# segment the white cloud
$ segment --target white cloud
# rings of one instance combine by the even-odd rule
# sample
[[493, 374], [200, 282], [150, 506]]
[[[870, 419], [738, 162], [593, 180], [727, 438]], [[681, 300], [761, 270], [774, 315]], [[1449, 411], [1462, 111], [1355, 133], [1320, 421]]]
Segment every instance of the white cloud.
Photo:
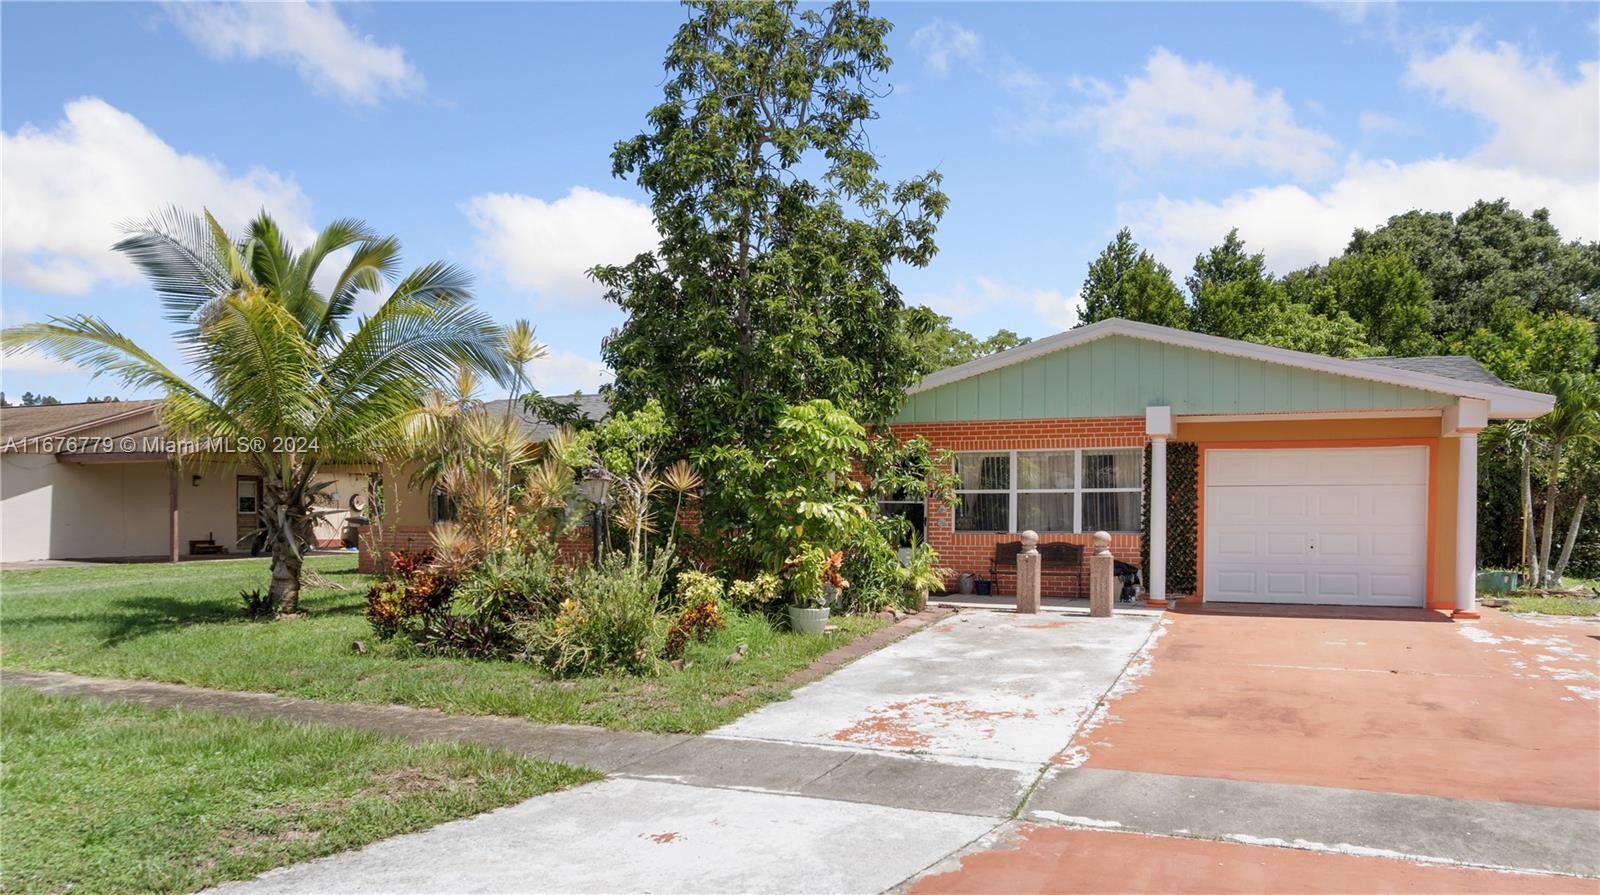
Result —
[[282, 2], [257, 2], [249, 3], [169, 3], [165, 7], [170, 18], [188, 39], [213, 58], [276, 59], [293, 65], [302, 78], [318, 92], [332, 93], [347, 101], [370, 105], [388, 97], [402, 97], [420, 94], [425, 82], [398, 45], [383, 45], [353, 31], [332, 3]]
[[1392, 116], [1372, 111], [1365, 111], [1360, 114], [1358, 122], [1359, 129], [1365, 134], [1391, 133], [1400, 134], [1414, 133], [1416, 129], [1411, 125]]
[[28, 125], [0, 136], [0, 191], [5, 197], [0, 213], [0, 264], [6, 281], [45, 292], [81, 293], [104, 281], [131, 282], [138, 278], [133, 265], [110, 248], [122, 235], [119, 226], [173, 204], [192, 210], [208, 207], [226, 227], [238, 227], [265, 207], [294, 238], [302, 241], [311, 232], [306, 224], [309, 202], [291, 177], [260, 168], [235, 177], [219, 161], [178, 152], [134, 117], [97, 98], [81, 98], [65, 105], [65, 118], [47, 132]]
[[1355, 228], [1380, 226], [1390, 216], [1408, 209], [1463, 211], [1476, 200], [1503, 197], [1525, 212], [1545, 206], [1566, 238], [1600, 239], [1600, 184], [1595, 177], [1573, 180], [1464, 160], [1442, 158], [1404, 164], [1353, 159], [1333, 184], [1314, 192], [1289, 184], [1251, 188], [1218, 201], [1157, 199], [1120, 206], [1118, 215], [1163, 262], [1179, 271], [1188, 270], [1196, 254], [1217, 243], [1234, 226], [1253, 247], [1264, 250], [1271, 268], [1281, 273], [1310, 263], [1321, 262], [1343, 250]]
[[911, 300], [912, 304], [925, 305], [938, 313], [954, 318], [959, 323], [961, 319], [988, 312], [1030, 310], [1047, 325], [1059, 329], [1067, 329], [1077, 324], [1082, 308], [1082, 300], [1075, 294], [1070, 296], [1058, 290], [1029, 288], [987, 276], [977, 276], [957, 283], [946, 291], [920, 295]]
[[[27, 373], [36, 374], [73, 374], [83, 372], [81, 368], [69, 362], [57, 360], [31, 350], [21, 353], [0, 355], [0, 379], [9, 374]], [[8, 328], [34, 322], [33, 315], [25, 310], [10, 308], [0, 308], [0, 327]], [[5, 388], [0, 386], [0, 392]]]
[[562, 198], [552, 201], [516, 194], [488, 194], [470, 199], [462, 208], [478, 231], [478, 249], [484, 263], [498, 271], [510, 284], [545, 298], [566, 297], [598, 297], [602, 290], [587, 277], [587, 270], [598, 264], [623, 264], [660, 242], [651, 210], [639, 202], [575, 186]]
[[576, 391], [591, 393], [614, 378], [610, 369], [600, 362], [569, 351], [550, 351], [547, 355], [531, 364], [529, 369], [531, 383], [543, 394], [554, 397], [569, 395]]
[[1494, 133], [1487, 143], [1475, 152], [1473, 157], [1489, 164], [1518, 166], [1553, 175], [1592, 176], [1600, 167], [1600, 63], [1590, 59], [1577, 66], [1575, 78], [1568, 78], [1548, 60], [1526, 59], [1517, 46], [1501, 42], [1492, 49], [1479, 46], [1471, 33], [1461, 37], [1450, 49], [1432, 56], [1413, 56], [1406, 75], [1407, 83], [1429, 90], [1441, 104], [1468, 112], [1491, 124]]
[[1255, 167], [1299, 177], [1315, 177], [1333, 168], [1336, 143], [1329, 135], [1298, 125], [1292, 108], [1278, 89], [1263, 90], [1246, 77], [1234, 75], [1204, 62], [1190, 63], [1168, 50], [1156, 49], [1141, 74], [1126, 78], [1120, 89], [1097, 79], [1078, 79], [1075, 86], [1092, 97], [1091, 102], [1066, 115], [1059, 126], [1092, 130], [1099, 148], [1148, 167], [1176, 159], [1232, 167]]
[[1356, 227], [1373, 228], [1405, 209], [1461, 212], [1477, 200], [1503, 198], [1525, 213], [1543, 207], [1566, 238], [1600, 239], [1600, 84], [1595, 60], [1580, 64], [1576, 80], [1563, 77], [1547, 61], [1527, 59], [1517, 47], [1501, 43], [1492, 51], [1476, 46], [1470, 33], [1441, 54], [1414, 57], [1406, 77], [1409, 83], [1432, 90], [1439, 102], [1470, 112], [1492, 125], [1493, 133], [1484, 145], [1457, 158], [1443, 157], [1407, 162], [1350, 158], [1337, 180], [1314, 192], [1293, 184], [1266, 185], [1240, 191], [1218, 201], [1158, 198], [1121, 205], [1118, 215], [1162, 260], [1177, 270], [1187, 270], [1196, 254], [1214, 244], [1232, 227], [1238, 226], [1243, 237], [1266, 252], [1271, 267], [1280, 273], [1339, 254]]
[[977, 57], [982, 42], [977, 32], [938, 18], [914, 32], [910, 45], [922, 54], [925, 65], [940, 76], [948, 74], [953, 60], [969, 60]]

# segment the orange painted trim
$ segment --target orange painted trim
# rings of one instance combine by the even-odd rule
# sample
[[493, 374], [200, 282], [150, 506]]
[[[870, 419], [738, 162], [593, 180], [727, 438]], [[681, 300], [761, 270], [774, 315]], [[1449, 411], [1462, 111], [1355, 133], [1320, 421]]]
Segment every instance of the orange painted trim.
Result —
[[1224, 442], [1199, 442], [1196, 447], [1199, 453], [1198, 470], [1199, 508], [1197, 514], [1197, 575], [1196, 588], [1200, 601], [1204, 603], [1204, 548], [1205, 540], [1204, 511], [1206, 500], [1204, 477], [1206, 465], [1206, 451], [1216, 449], [1307, 449], [1403, 446], [1422, 446], [1427, 450], [1428, 458], [1427, 514], [1426, 529], [1425, 608], [1442, 608], [1435, 600], [1435, 581], [1437, 522], [1437, 489], [1439, 474], [1438, 465], [1439, 461], [1438, 438], [1382, 438], [1378, 439], [1325, 439]]
[[1454, 610], [1451, 614], [1452, 619], [1475, 620], [1481, 618], [1480, 613], [1476, 611], [1464, 610]]

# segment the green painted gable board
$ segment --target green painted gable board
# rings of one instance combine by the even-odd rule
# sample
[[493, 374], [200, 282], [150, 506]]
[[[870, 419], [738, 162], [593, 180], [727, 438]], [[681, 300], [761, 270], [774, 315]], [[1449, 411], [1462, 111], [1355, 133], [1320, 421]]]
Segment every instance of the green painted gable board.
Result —
[[1397, 409], [1444, 406], [1455, 402], [1452, 396], [1121, 336], [1108, 336], [912, 395], [895, 422], [926, 422], [1142, 415], [1147, 405], [1168, 405], [1178, 414]]

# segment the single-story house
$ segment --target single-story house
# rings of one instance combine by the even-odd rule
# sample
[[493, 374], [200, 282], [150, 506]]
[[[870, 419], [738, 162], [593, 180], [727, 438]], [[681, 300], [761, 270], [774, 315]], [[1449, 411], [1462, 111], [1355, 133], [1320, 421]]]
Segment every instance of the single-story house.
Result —
[[[915, 386], [891, 427], [901, 437], [921, 436], [956, 454], [961, 500], [955, 509], [935, 503], [924, 508], [925, 536], [948, 567], [988, 578], [996, 547], [1033, 528], [1042, 541], [1087, 545], [1096, 529], [1111, 532], [1113, 554], [1142, 566], [1151, 601], [1329, 604], [1450, 609], [1465, 617], [1475, 613], [1475, 587], [1478, 433], [1493, 419], [1532, 419], [1552, 409], [1552, 397], [1507, 386], [1468, 357], [1338, 359], [1113, 318], [930, 374]], [[1082, 593], [1077, 576], [1045, 576], [1045, 593]], [[1003, 592], [1006, 568], [995, 575]]]
[[[0, 562], [46, 559], [170, 559], [199, 554], [248, 554], [257, 528], [257, 508], [261, 500], [260, 481], [247, 467], [199, 460], [183, 451], [161, 427], [158, 400], [0, 407]], [[375, 468], [335, 467], [320, 474], [324, 504], [313, 532], [320, 547], [343, 547], [347, 537], [346, 520], [364, 508]]]

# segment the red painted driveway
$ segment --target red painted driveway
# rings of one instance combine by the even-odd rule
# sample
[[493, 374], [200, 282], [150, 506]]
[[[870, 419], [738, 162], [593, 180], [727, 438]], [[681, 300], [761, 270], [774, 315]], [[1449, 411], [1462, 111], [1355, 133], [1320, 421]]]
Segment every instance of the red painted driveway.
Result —
[[1438, 612], [1418, 610], [1344, 610], [1327, 607], [1237, 607], [1230, 610], [1169, 612], [1164, 634], [1155, 646], [1150, 672], [1135, 690], [1109, 703], [1107, 721], [1077, 739], [1092, 767], [1266, 782], [1313, 785], [1600, 810], [1600, 622], [1514, 616], [1487, 609], [1481, 621], [1457, 622]]
[[1501, 895], [1600, 894], [1600, 880], [1509, 874], [1489, 870], [1212, 841], [1024, 825], [990, 850], [964, 856], [954, 869], [925, 876], [909, 889], [911, 895], [995, 895], [999, 893], [1309, 893], [1479, 893]]

